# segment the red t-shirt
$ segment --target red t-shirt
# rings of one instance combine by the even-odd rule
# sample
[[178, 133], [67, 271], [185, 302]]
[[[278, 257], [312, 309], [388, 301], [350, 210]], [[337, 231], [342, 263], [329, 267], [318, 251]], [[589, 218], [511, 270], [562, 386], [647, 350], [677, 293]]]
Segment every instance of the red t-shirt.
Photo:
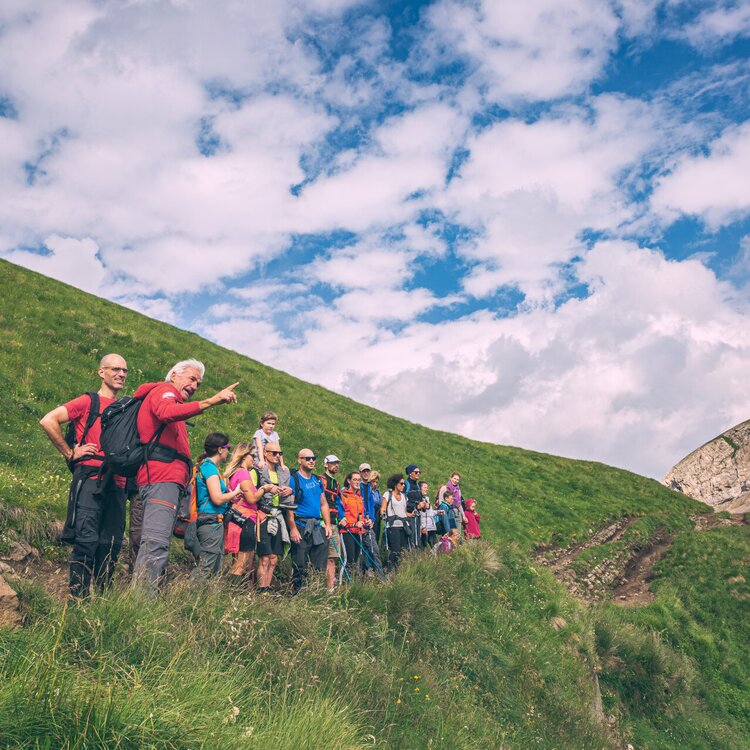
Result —
[[[84, 431], [90, 414], [91, 399], [86, 393], [62, 405], [67, 409], [69, 419], [74, 423], [76, 444], [81, 445], [84, 441]], [[101, 426], [100, 419], [98, 417], [86, 433], [85, 442], [97, 444], [97, 454], [102, 460], [104, 456], [100, 446]], [[115, 399], [99, 395], [99, 415], [103, 412], [106, 407], [113, 403]], [[103, 461], [92, 458], [78, 462], [83, 465], [99, 467]], [[116, 475], [115, 479], [117, 487], [124, 488], [126, 483], [125, 478]]]

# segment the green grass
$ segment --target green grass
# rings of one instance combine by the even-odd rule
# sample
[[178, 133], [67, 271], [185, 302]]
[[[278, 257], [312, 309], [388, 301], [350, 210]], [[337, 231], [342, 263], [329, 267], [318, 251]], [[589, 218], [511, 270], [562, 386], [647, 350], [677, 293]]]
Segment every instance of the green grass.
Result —
[[[234, 441], [250, 437], [262, 412], [270, 408], [280, 414], [279, 432], [288, 457], [304, 446], [343, 457], [343, 472], [366, 460], [386, 475], [415, 460], [434, 489], [458, 467], [466, 494], [478, 497], [485, 543], [464, 546], [456, 557], [412, 559], [390, 583], [362, 582], [331, 598], [314, 587], [293, 600], [232, 595], [220, 582], [200, 592], [175, 587], [153, 602], [121, 589], [68, 610], [31, 583], [18, 582], [26, 625], [21, 631], [0, 634], [0, 748], [208, 748], [223, 747], [370, 748], [618, 748], [625, 739], [640, 748], [738, 748], [750, 746], [748, 618], [750, 543], [746, 526], [694, 533], [691, 516], [705, 507], [636, 474], [601, 465], [468, 440], [392, 417], [267, 367], [197, 337], [0, 261], [0, 382], [6, 406], [0, 415], [0, 549], [20, 536], [51, 552], [55, 521], [64, 513], [69, 474], [36, 422], [47, 410], [95, 386], [97, 360], [109, 350], [123, 354], [130, 365], [128, 392], [146, 380], [161, 380], [174, 361], [195, 356], [207, 364], [203, 392], [210, 393], [238, 379], [240, 403], [195, 418], [189, 432], [196, 454], [206, 432], [220, 429]], [[585, 606], [572, 599], [548, 571], [530, 562], [539, 545], [570, 546], [586, 540], [596, 530], [623, 517], [634, 519], [620, 541], [586, 551], [572, 565], [581, 576], [606, 559], [626, 555], [664, 532], [674, 544], [656, 568], [655, 602], [639, 609], [622, 609], [607, 603]], [[594, 719], [594, 671], [598, 675], [605, 712], [617, 721], [612, 731]]]

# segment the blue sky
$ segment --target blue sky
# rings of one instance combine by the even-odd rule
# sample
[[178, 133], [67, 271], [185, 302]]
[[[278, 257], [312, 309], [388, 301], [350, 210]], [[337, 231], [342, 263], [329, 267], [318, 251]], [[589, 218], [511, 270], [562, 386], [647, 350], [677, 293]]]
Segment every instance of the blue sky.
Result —
[[45, 1], [3, 2], [0, 25], [0, 256], [190, 330], [291, 373], [401, 416], [480, 439], [602, 461], [658, 477], [689, 450], [750, 415], [743, 374], [750, 361], [748, 298], [750, 263], [750, 7], [743, 3], [630, 0], [359, 2], [352, 0], [284, 0], [276, 3]]

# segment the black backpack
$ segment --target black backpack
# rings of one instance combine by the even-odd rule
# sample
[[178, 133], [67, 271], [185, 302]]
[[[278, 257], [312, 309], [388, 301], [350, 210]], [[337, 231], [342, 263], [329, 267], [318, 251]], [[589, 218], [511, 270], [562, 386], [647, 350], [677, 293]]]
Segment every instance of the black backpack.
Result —
[[[100, 405], [99, 394], [95, 392], [90, 392], [85, 394], [90, 400], [89, 411], [80, 443], [84, 444], [89, 431], [98, 418], [101, 416], [99, 412]], [[75, 422], [71, 421], [68, 425], [64, 439], [69, 448], [72, 450], [79, 444], [76, 439]], [[68, 461], [68, 467], [73, 472], [76, 464], [83, 459], [74, 459], [71, 457]], [[102, 457], [96, 456], [86, 456], [84, 460], [101, 460]]]
[[159, 445], [158, 442], [167, 424], [162, 424], [147, 443], [143, 443], [140, 438], [137, 425], [138, 414], [144, 399], [126, 396], [109, 405], [101, 414], [101, 437], [100, 442], [107, 466], [113, 470], [115, 474], [125, 477], [134, 477], [140, 468], [148, 459], [169, 463], [175, 460], [181, 460], [187, 464], [189, 473], [193, 471], [191, 458], [179, 454], [174, 448]]

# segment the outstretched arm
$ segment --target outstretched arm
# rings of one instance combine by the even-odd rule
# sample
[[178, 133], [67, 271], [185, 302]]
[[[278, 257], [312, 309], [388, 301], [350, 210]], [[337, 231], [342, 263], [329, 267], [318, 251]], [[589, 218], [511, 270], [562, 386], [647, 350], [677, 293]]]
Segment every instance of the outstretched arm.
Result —
[[234, 392], [234, 390], [240, 382], [237, 382], [218, 392], [209, 398], [201, 400], [199, 404], [202, 412], [214, 406], [227, 403], [237, 403], [237, 396]]

